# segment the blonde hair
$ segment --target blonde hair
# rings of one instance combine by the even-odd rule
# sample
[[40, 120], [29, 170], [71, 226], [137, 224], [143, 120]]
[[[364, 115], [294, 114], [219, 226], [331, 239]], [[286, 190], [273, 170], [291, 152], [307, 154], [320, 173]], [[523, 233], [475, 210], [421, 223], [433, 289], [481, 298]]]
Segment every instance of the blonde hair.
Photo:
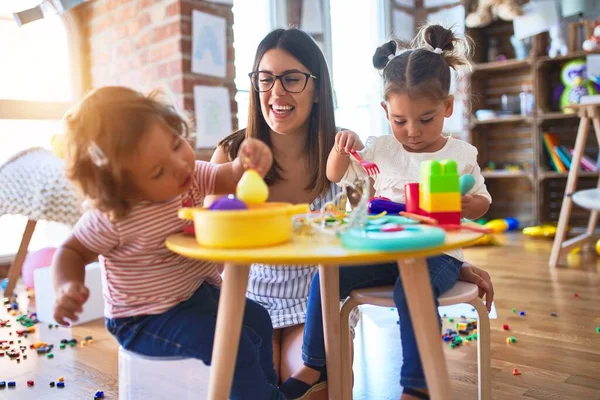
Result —
[[451, 30], [437, 24], [427, 24], [421, 28], [409, 48], [402, 48], [397, 40], [392, 40], [377, 48], [373, 57], [373, 66], [382, 71], [384, 83], [384, 97], [387, 101], [391, 93], [405, 93], [412, 97], [417, 96], [425, 96], [437, 100], [444, 100], [449, 94], [451, 77], [450, 68], [459, 71], [472, 69], [469, 61], [471, 42], [470, 37], [460, 37]]
[[114, 220], [126, 215], [131, 207], [130, 200], [134, 192], [134, 187], [123, 165], [128, 156], [134, 152], [152, 124], [161, 123], [170, 128], [174, 134], [187, 138], [189, 134], [188, 122], [168, 103], [160, 98], [161, 94], [156, 91], [146, 95], [125, 87], [114, 86], [100, 88], [91, 92], [68, 112], [63, 119], [65, 135], [66, 174], [90, 201], [94, 207], [109, 214]]

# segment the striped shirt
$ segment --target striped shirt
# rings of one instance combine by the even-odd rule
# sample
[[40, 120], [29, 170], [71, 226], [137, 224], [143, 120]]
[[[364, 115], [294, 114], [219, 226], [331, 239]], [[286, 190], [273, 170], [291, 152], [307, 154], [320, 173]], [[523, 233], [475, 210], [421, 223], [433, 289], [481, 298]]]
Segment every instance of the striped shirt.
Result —
[[[247, 294], [248, 298], [255, 301], [267, 309], [275, 329], [301, 324], [305, 323], [309, 290], [312, 279], [318, 270], [315, 265], [290, 266], [286, 265], [275, 265], [255, 263], [251, 265]], [[320, 210], [325, 203], [334, 200], [336, 195], [343, 190], [335, 184], [331, 182], [329, 190], [326, 194], [315, 199], [310, 206], [311, 210], [316, 211]], [[359, 316], [358, 312], [352, 312], [351, 317], [351, 325], [354, 326], [358, 320]]]
[[193, 183], [188, 192], [162, 203], [156, 203], [145, 201], [136, 204], [126, 216], [116, 221], [111, 221], [107, 215], [98, 210], [87, 211], [80, 219], [74, 229], [74, 235], [84, 246], [100, 255], [103, 291], [105, 306], [105, 317], [116, 318], [140, 315], [159, 314], [188, 299], [204, 281], [217, 286], [221, 284], [221, 279], [214, 263], [190, 259], [176, 254], [166, 248], [165, 241], [169, 235], [182, 231], [186, 224], [191, 223], [178, 218], [177, 212], [183, 205], [201, 207], [205, 196], [214, 193], [217, 168], [212, 164], [196, 160]]

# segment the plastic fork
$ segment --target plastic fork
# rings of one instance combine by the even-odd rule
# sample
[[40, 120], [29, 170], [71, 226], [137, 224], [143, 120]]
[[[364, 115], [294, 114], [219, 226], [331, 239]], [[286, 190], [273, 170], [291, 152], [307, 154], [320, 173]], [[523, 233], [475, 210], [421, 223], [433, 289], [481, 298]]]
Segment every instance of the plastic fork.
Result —
[[368, 176], [372, 176], [377, 175], [380, 173], [378, 166], [374, 163], [366, 161], [354, 150], [351, 150], [349, 153], [358, 161], [360, 165], [366, 172]]

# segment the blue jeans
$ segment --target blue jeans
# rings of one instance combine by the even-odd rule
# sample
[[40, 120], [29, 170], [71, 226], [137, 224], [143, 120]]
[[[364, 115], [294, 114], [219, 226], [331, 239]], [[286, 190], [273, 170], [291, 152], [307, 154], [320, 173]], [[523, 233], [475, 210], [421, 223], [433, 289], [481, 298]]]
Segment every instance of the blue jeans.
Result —
[[[355, 289], [390, 285], [394, 284], [393, 297], [398, 310], [403, 357], [400, 382], [401, 386], [419, 389], [427, 387], [410, 316], [404, 290], [400, 276], [397, 263], [361, 266], [340, 267], [339, 273], [340, 283], [340, 299], [344, 299]], [[304, 362], [309, 365], [318, 366], [325, 366], [325, 352], [319, 274], [313, 278], [310, 289], [302, 352]], [[438, 297], [453, 286], [458, 279], [462, 262], [452, 257], [444, 255], [427, 259], [428, 268], [436, 306], [438, 306]], [[441, 331], [441, 318], [436, 314], [440, 323]]]
[[[210, 366], [216, 325], [216, 319], [220, 290], [204, 282], [189, 299], [180, 303], [162, 314], [106, 319], [106, 327], [124, 348], [143, 355], [155, 357], [179, 356], [199, 359]], [[264, 308], [251, 300], [246, 300], [245, 310], [230, 399], [241, 399], [280, 400], [284, 399], [276, 385], [277, 377], [273, 362], [273, 349], [272, 344], [273, 330], [270, 316]]]

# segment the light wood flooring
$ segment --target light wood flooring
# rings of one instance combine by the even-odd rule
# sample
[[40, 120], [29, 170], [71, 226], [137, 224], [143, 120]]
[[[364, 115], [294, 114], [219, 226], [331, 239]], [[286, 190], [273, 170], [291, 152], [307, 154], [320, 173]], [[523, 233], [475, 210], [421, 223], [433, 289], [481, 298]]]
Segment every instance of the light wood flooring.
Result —
[[[495, 303], [499, 318], [491, 321], [492, 339], [493, 399], [564, 399], [569, 400], [600, 399], [600, 333], [596, 333], [596, 327], [600, 325], [600, 258], [592, 252], [569, 259], [570, 267], [550, 270], [547, 264], [551, 243], [547, 240], [534, 240], [518, 234], [500, 236], [505, 245], [496, 247], [476, 247], [466, 251], [467, 259], [491, 273], [496, 293]], [[50, 329], [44, 324], [36, 324], [37, 332], [22, 341], [27, 344], [38, 339], [55, 344], [54, 359], [48, 359], [28, 349], [28, 358], [19, 363], [0, 356], [0, 381], [16, 380], [16, 389], [0, 389], [0, 399], [92, 399], [96, 390], [104, 390], [107, 399], [118, 399], [118, 375], [117, 344], [104, 328], [102, 320], [81, 327]], [[397, 382], [400, 362], [398, 334], [396, 330], [378, 329], [364, 317], [355, 340], [356, 357], [354, 398], [362, 400], [399, 399], [400, 388]], [[452, 380], [452, 399], [477, 399], [476, 347], [472, 345], [453, 349], [444, 347]], [[95, 343], [84, 347], [57, 349], [61, 339], [82, 338], [92, 335]], [[18, 340], [13, 332], [20, 327], [14, 322], [11, 328], [0, 328], [0, 340]], [[65, 389], [50, 388], [48, 382], [57, 380], [59, 376], [65, 377]], [[505, 344], [506, 336], [516, 336], [517, 343], [510, 345]], [[512, 308], [526, 311], [526, 317], [511, 313]], [[21, 307], [27, 307], [27, 297], [21, 290]], [[4, 306], [0, 311], [0, 320], [8, 319]], [[512, 372], [516, 366], [523, 375], [513, 377]], [[510, 326], [509, 334], [501, 329], [504, 322]], [[36, 381], [34, 387], [26, 387], [29, 379]], [[550, 316], [555, 311], [558, 317]]]

